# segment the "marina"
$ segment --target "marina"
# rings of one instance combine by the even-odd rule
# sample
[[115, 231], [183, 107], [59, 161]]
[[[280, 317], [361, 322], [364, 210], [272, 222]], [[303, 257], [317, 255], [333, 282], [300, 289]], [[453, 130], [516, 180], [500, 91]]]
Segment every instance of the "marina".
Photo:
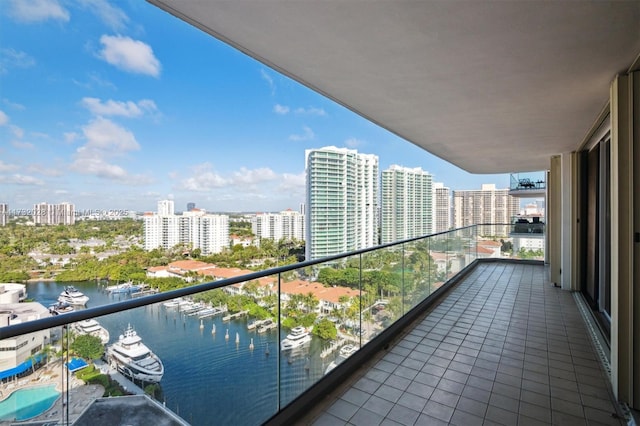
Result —
[[[210, 425], [211, 412], [215, 409], [217, 421], [221, 424], [258, 425], [271, 415], [275, 402], [272, 396], [280, 392], [282, 402], [290, 401], [321, 377], [332, 359], [331, 355], [322, 360], [319, 356], [326, 343], [314, 337], [310, 343], [278, 357], [280, 341], [286, 337], [288, 329], [277, 334], [278, 324], [271, 318], [249, 330], [247, 326], [251, 321], [246, 315], [223, 323], [221, 313], [204, 318], [186, 315], [178, 310], [178, 305], [187, 303], [186, 299], [166, 302], [97, 318], [99, 322], [111, 335], [112, 343], [130, 324], [144, 340], [144, 344], [159, 357], [164, 367], [164, 373], [160, 382], [162, 403], [193, 425]], [[72, 285], [90, 297], [88, 307], [98, 306], [131, 297], [131, 294], [112, 294], [104, 291], [104, 287], [91, 282], [77, 283], [36, 282], [28, 284], [29, 296], [46, 306], [54, 304], [65, 285]], [[279, 363], [281, 372], [279, 381], [276, 375]], [[244, 398], [237, 398], [240, 392]], [[225, 339], [228, 330], [229, 339]]]

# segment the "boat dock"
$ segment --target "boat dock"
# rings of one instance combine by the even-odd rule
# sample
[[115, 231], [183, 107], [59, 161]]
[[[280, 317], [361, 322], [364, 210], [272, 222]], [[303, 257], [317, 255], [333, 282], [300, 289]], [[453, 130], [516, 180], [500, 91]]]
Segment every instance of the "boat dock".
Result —
[[197, 312], [198, 317], [199, 319], [203, 319], [211, 317], [228, 312], [228, 309], [226, 305], [222, 307], [216, 307], [206, 308], [202, 310]]
[[264, 333], [272, 329], [273, 329], [277, 328], [278, 324], [272, 320], [268, 319], [264, 322], [258, 327], [257, 332], [260, 333]]
[[332, 341], [330, 345], [321, 351], [320, 358], [324, 359], [325, 358], [335, 351], [340, 347], [346, 343], [346, 339], [338, 339], [340, 340], [336, 340]]
[[243, 316], [248, 314], [250, 312], [247, 310], [243, 311], [241, 311], [236, 313], [227, 315], [222, 318], [223, 322], [227, 322], [233, 319], [237, 319]]
[[156, 294], [160, 291], [157, 289], [145, 289], [147, 290], [136, 291], [138, 292], [133, 292], [131, 295], [132, 298], [140, 297], [148, 295]]

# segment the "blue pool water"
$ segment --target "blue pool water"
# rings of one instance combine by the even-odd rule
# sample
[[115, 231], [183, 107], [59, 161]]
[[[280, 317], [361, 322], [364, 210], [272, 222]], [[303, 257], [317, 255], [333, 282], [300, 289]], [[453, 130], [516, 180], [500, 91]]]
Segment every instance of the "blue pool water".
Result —
[[21, 389], [14, 392], [5, 400], [0, 403], [0, 420], [15, 420], [19, 421], [28, 419], [39, 415], [52, 407], [54, 403], [61, 394], [55, 389], [55, 385], [49, 385], [49, 386]]

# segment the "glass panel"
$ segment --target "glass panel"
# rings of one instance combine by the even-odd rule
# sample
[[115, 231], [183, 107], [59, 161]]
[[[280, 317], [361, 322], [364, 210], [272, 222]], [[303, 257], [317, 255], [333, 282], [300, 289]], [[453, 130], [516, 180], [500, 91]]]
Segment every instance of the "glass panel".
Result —
[[448, 247], [448, 262], [449, 268], [448, 275], [448, 279], [450, 279], [461, 271], [465, 266], [466, 262], [465, 253], [466, 248], [465, 229], [455, 230], [449, 233], [450, 237]]
[[[291, 370], [278, 370], [277, 295], [277, 275], [268, 277], [198, 294], [188, 298], [181, 298], [96, 318], [97, 322], [83, 321], [69, 325], [70, 333], [59, 329], [51, 331], [50, 344], [57, 359], [50, 360], [51, 372], [43, 369], [35, 371], [35, 384], [48, 383], [48, 378], [64, 381], [62, 389], [66, 389], [66, 376], [69, 372], [70, 402], [46, 412], [44, 420], [61, 420], [68, 412], [72, 422], [84, 409], [86, 400], [105, 395], [148, 394], [190, 424], [210, 424], [212, 404], [225, 409], [215, 409], [216, 421], [222, 424], [260, 424], [278, 411], [278, 373], [283, 383], [295, 382]], [[132, 298], [130, 294], [109, 294], [102, 285], [82, 286], [82, 292], [89, 297], [89, 306], [103, 305], [118, 299]], [[66, 283], [39, 283], [39, 289], [29, 295], [46, 306], [63, 291]], [[83, 342], [83, 334], [91, 332], [97, 336], [100, 345], [101, 329], [108, 331], [105, 356], [95, 355], [91, 352], [94, 342]], [[83, 364], [73, 358], [83, 358], [89, 367], [77, 371], [66, 371], [67, 360], [73, 367]], [[262, 330], [256, 327], [256, 320], [270, 319], [276, 327]], [[102, 385], [106, 390], [96, 390], [94, 386], [81, 386], [85, 381]], [[156, 355], [158, 359], [148, 356], [144, 346]], [[141, 344], [134, 341], [136, 336], [141, 339]], [[109, 372], [111, 379], [101, 374]]]
[[433, 289], [433, 285], [436, 280], [436, 275], [435, 271], [436, 265], [433, 260], [432, 253], [431, 244], [433, 237], [424, 237], [426, 238], [406, 244], [404, 255], [405, 261], [405, 293], [404, 297], [405, 303], [405, 313], [417, 305], [430, 295]]
[[361, 263], [360, 254], [335, 261], [318, 264], [312, 267], [296, 270], [282, 276], [281, 287], [282, 297], [281, 301], [280, 362], [280, 403], [283, 407], [314, 384], [337, 365], [361, 347], [363, 335], [362, 316]]
[[403, 245], [399, 245], [362, 254], [363, 297], [365, 301], [363, 309], [363, 319], [364, 327], [363, 342], [367, 342], [376, 336], [402, 315], [403, 273]]

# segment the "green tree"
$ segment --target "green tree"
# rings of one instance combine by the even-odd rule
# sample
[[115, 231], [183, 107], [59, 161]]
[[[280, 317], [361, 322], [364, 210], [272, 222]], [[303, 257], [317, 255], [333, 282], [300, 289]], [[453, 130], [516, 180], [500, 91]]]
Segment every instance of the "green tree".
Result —
[[99, 338], [88, 334], [76, 336], [70, 346], [72, 351], [82, 358], [94, 360], [100, 358], [104, 352], [104, 347]]
[[334, 323], [326, 319], [322, 319], [315, 325], [313, 329], [313, 333], [319, 337], [326, 340], [332, 340], [336, 339], [337, 335], [337, 330]]

